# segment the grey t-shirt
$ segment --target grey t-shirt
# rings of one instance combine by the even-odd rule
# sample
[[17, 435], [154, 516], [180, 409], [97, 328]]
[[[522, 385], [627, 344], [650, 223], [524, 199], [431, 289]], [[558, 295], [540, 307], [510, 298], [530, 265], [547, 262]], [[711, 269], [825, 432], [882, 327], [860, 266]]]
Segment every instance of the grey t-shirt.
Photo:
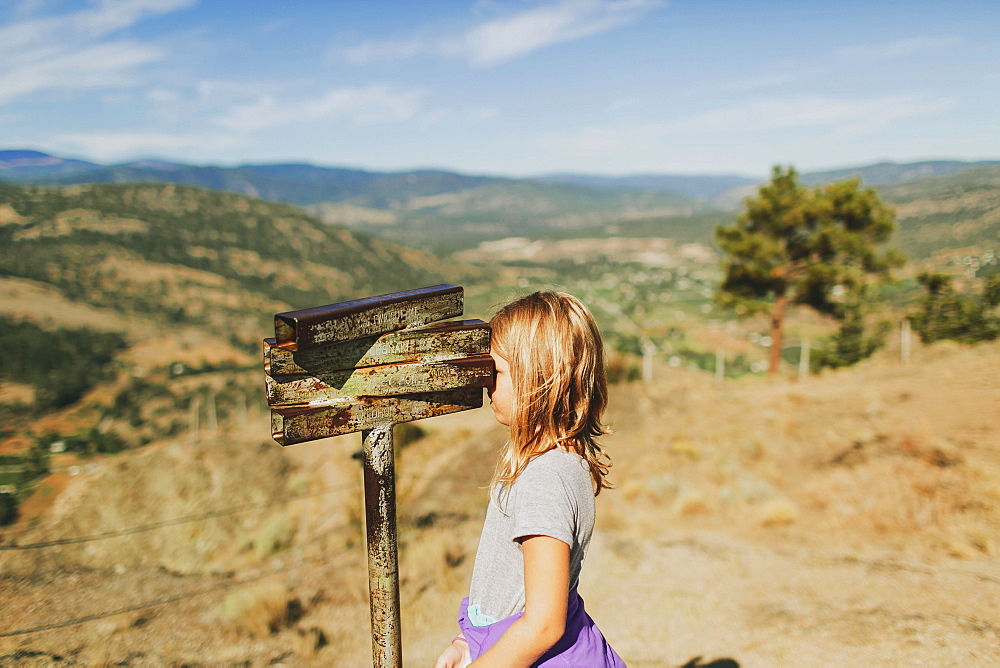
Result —
[[532, 459], [511, 487], [494, 492], [488, 508], [474, 566], [469, 597], [469, 620], [479, 627], [524, 611], [525, 601], [523, 561], [520, 539], [527, 536], [546, 535], [562, 541], [570, 546], [570, 589], [577, 586], [583, 562], [590, 542], [595, 520], [595, 502], [592, 479], [588, 465], [578, 454], [554, 449]]

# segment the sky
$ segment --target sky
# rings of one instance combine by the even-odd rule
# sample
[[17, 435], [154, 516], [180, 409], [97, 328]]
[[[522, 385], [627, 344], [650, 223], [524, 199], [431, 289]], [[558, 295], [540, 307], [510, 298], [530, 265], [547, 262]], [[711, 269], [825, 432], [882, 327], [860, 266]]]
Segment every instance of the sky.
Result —
[[521, 177], [561, 172], [618, 175], [649, 173], [766, 175], [778, 163], [806, 171], [930, 159], [1000, 159], [1000, 3], [995, 0], [848, 0], [820, 2], [812, 0], [328, 0], [0, 0], [0, 148], [24, 148], [105, 163], [155, 158], [200, 165], [300, 162], [383, 171], [440, 168], [466, 173]]

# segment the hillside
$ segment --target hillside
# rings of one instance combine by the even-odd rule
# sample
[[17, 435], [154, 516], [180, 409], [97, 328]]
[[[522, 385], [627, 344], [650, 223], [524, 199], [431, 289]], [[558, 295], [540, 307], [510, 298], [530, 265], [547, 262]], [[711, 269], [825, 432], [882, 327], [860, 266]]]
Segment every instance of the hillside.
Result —
[[[744, 198], [756, 194], [754, 178], [735, 176], [638, 175], [622, 177], [564, 174], [525, 179], [465, 175], [444, 171], [376, 172], [298, 164], [246, 165], [235, 167], [203, 167], [151, 161], [106, 166], [29, 151], [0, 151], [0, 179], [40, 183], [145, 182], [185, 184], [300, 205], [322, 220], [439, 253], [451, 253], [507, 237], [580, 238], [600, 236], [667, 237], [679, 242], [712, 245], [714, 228], [735, 216]], [[981, 247], [995, 231], [988, 219], [995, 197], [986, 191], [996, 188], [996, 162], [927, 161], [903, 164], [887, 163], [801, 175], [804, 184], [817, 184], [856, 177], [877, 188], [888, 202], [900, 205], [899, 246], [912, 257], [925, 260], [936, 249], [951, 223], [973, 222], [955, 234]]]
[[189, 185], [304, 206], [328, 222], [364, 229], [377, 222], [374, 232], [420, 246], [431, 240], [445, 240], [452, 245], [487, 238], [570, 227], [593, 227], [629, 216], [687, 212], [700, 206], [691, 198], [674, 192], [638, 191], [626, 188], [612, 189], [494, 177], [465, 175], [439, 170], [421, 170], [402, 172], [379, 172], [298, 164], [246, 165], [231, 167], [205, 167], [150, 161], [108, 166], [65, 160], [38, 152], [0, 151], [0, 179], [35, 184], [127, 183], [142, 182]]
[[[569, 229], [506, 241], [446, 259], [321, 222], [293, 206], [167, 183], [28, 188], [0, 184], [0, 340], [8, 344], [0, 388], [0, 487], [14, 485], [22, 499], [19, 522], [0, 533], [0, 663], [367, 665], [370, 653], [357, 434], [282, 449], [272, 442], [262, 394], [259, 344], [275, 311], [440, 282], [467, 284], [467, 315], [486, 318], [495, 303], [536, 287], [563, 286], [592, 305], [610, 349], [612, 452], [618, 489], [601, 495], [601, 521], [583, 586], [588, 605], [631, 666], [678, 666], [696, 656], [733, 658], [750, 667], [790, 662], [877, 665], [901, 658], [940, 664], [991, 663], [1000, 626], [996, 577], [1000, 466], [993, 436], [1000, 410], [998, 345], [916, 347], [910, 365], [900, 365], [897, 334], [880, 356], [853, 369], [793, 381], [798, 350], [776, 381], [760, 377], [765, 321], [740, 321], [710, 305], [719, 259], [684, 226], [713, 227], [713, 217], [640, 220], [600, 228], [600, 236]], [[492, 457], [503, 436], [486, 410], [427, 420], [397, 433], [406, 665], [428, 665], [452, 632], [453, 608], [467, 585]], [[984, 172], [980, 188], [943, 181], [896, 192], [897, 203], [966, 211], [995, 186]], [[790, 338], [821, 337], [830, 324], [802, 313], [789, 320]], [[726, 354], [726, 379], [719, 383], [711, 372], [720, 351]], [[692, 235], [684, 243], [661, 237], [672, 228]], [[640, 367], [646, 341], [656, 342], [648, 367]]]
[[817, 172], [809, 172], [802, 174], [803, 182], [810, 184], [828, 183], [858, 177], [866, 184], [878, 186], [917, 181], [929, 178], [952, 176], [968, 170], [1000, 166], [999, 161], [974, 161], [936, 160], [901, 164], [889, 162], [879, 163], [872, 165]]
[[[24, 188], [0, 183], [0, 339], [19, 353], [0, 364], [0, 453], [21, 452], [60, 440], [82, 451], [113, 451], [193, 428], [187, 413], [193, 404], [213, 403], [213, 417], [247, 410], [260, 401], [259, 382], [243, 377], [223, 380], [240, 368], [257, 368], [261, 339], [273, 332], [273, 313], [443, 282], [463, 283], [476, 270], [452, 263], [447, 273], [436, 256], [324, 223], [291, 205], [275, 204], [227, 193], [163, 184]], [[182, 380], [193, 374], [202, 380], [192, 383]]]
[[72, 159], [67, 159], [33, 150], [0, 150], [0, 179], [11, 181], [36, 178], [47, 178], [70, 173], [79, 174], [100, 169], [101, 166], [91, 162]]
[[[608, 417], [615, 432], [604, 440], [618, 488], [600, 495], [598, 527], [580, 586], [589, 610], [630, 666], [664, 667], [727, 657], [745, 666], [805, 665], [991, 665], [998, 661], [1000, 590], [997, 583], [1000, 465], [994, 440], [1000, 393], [993, 370], [1000, 361], [1000, 348], [990, 343], [973, 349], [948, 345], [917, 349], [909, 366], [889, 354], [852, 369], [805, 381], [714, 383], [709, 375], [657, 366], [652, 382], [613, 386]], [[360, 477], [349, 455], [360, 446], [357, 434], [286, 448], [257, 445], [267, 423], [257, 418], [242, 428], [228, 424], [197, 442], [185, 436], [171, 437], [70, 481], [61, 503], [17, 543], [124, 532], [107, 538], [16, 553], [0, 552], [4, 628], [15, 630], [94, 617], [62, 628], [0, 638], [0, 661], [51, 663], [368, 665], [370, 658], [365, 559], [360, 526]], [[454, 632], [453, 611], [468, 584], [492, 458], [503, 436], [487, 409], [424, 421], [425, 437], [404, 447], [398, 466], [404, 665], [429, 665]]]
[[257, 310], [259, 305], [280, 303], [298, 308], [369, 292], [377, 293], [439, 279], [435, 257], [317, 221], [298, 208], [220, 192], [165, 184], [86, 186], [30, 189], [0, 185], [0, 269], [6, 277], [32, 281], [55, 288], [65, 298], [94, 307], [155, 318], [168, 323], [218, 327]]
[[700, 200], [710, 200], [734, 189], [755, 185], [761, 181], [757, 178], [738, 175], [687, 175], [641, 174], [614, 177], [584, 174], [563, 173], [534, 177], [537, 181], [549, 183], [558, 183], [607, 189], [624, 189], [644, 191], [679, 193]]
[[935, 259], [937, 267], [962, 265], [965, 256], [975, 256], [975, 264], [966, 264], [964, 271], [979, 269], [983, 254], [988, 252], [993, 259], [1000, 255], [1000, 165], [966, 170], [956, 174], [879, 187], [879, 192], [885, 200], [896, 208], [900, 223], [900, 230], [896, 237], [899, 248], [913, 259]]

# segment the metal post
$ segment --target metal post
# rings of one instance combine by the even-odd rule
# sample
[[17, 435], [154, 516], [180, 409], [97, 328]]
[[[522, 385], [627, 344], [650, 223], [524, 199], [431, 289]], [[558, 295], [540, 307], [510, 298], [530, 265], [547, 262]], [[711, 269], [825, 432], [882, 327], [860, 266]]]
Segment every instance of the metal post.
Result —
[[725, 374], [725, 354], [723, 350], [719, 349], [716, 352], [715, 382], [720, 385], [724, 382]]
[[363, 431], [364, 483], [369, 579], [373, 664], [375, 668], [402, 668], [400, 611], [395, 490], [395, 478], [392, 433], [392, 423]]

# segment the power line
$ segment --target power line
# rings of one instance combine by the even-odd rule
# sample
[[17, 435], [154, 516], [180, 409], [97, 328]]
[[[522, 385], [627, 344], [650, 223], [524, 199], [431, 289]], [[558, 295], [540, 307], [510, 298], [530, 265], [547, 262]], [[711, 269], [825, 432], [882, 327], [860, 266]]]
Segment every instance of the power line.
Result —
[[28, 629], [21, 629], [13, 631], [0, 632], [0, 638], [37, 633], [80, 624], [118, 615], [160, 606], [249, 583], [274, 575], [293, 570], [312, 563], [348, 552], [353, 548], [346, 548], [332, 554], [322, 554], [315, 557], [302, 559], [292, 564], [281, 566], [233, 581], [218, 583], [214, 585], [176, 595], [163, 597], [140, 604], [94, 614]]
[[269, 501], [224, 509], [201, 514], [166, 520], [115, 531], [110, 531], [94, 535], [62, 539], [17, 545], [0, 545], [0, 551], [11, 550], [23, 550], [82, 543], [129, 535], [182, 524], [225, 516], [286, 503], [295, 500], [318, 496], [325, 494], [338, 492], [357, 487], [357, 484], [346, 484], [328, 488], [311, 493], [294, 495]]
[[[301, 559], [291, 564], [278, 567], [236, 580], [224, 582], [176, 595], [159, 598], [139, 604], [93, 614], [60, 622], [20, 630], [0, 632], [0, 638], [32, 634], [81, 624], [105, 618], [160, 606], [242, 585], [285, 572], [351, 551], [355, 546], [350, 546], [332, 554], [324, 553], [315, 557]], [[264, 508], [298, 499], [354, 489], [357, 484], [345, 484], [306, 494], [301, 494], [261, 503], [242, 506], [143, 525], [123, 530], [81, 537], [21, 545], [0, 546], [0, 550], [30, 549], [87, 542], [132, 534], [185, 523], [229, 515], [249, 510]], [[310, 539], [305, 545], [312, 544], [345, 527], [338, 525]], [[469, 481], [469, 478], [444, 476], [449, 479]], [[403, 476], [411, 478], [421, 478], [424, 476]]]
[[[307, 494], [292, 495], [275, 500], [224, 509], [201, 514], [170, 519], [120, 530], [85, 536], [24, 544], [0, 545], [0, 551], [25, 550], [84, 543], [135, 534], [167, 527], [225, 516], [286, 503], [291, 501], [343, 491], [356, 487], [353, 483], [328, 488]], [[432, 476], [402, 475], [402, 479], [421, 480], [426, 479], [468, 482], [481, 482], [480, 480], [465, 476]]]

